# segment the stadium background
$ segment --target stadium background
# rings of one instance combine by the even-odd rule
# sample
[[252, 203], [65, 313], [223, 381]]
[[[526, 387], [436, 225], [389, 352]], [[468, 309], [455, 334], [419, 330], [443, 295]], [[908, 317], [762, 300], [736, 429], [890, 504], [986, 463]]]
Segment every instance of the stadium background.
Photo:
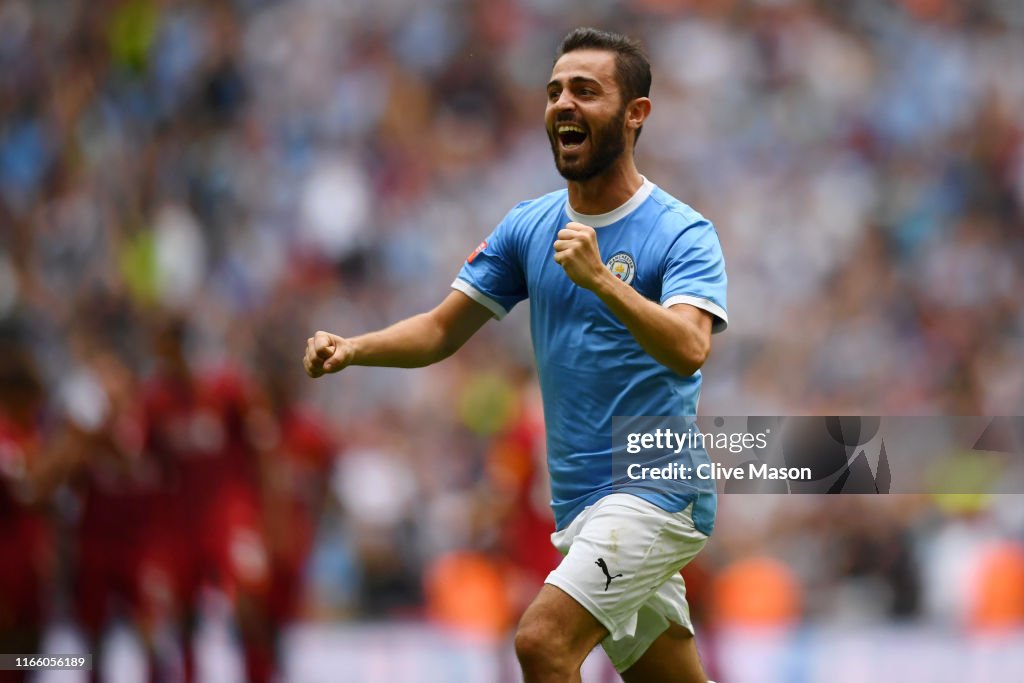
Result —
[[[1012, 0], [774, 1], [328, 0], [179, 2], [171, 0], [8, 0], [0, 5], [0, 451], [0, 630], [6, 651], [84, 651], [81, 621], [108, 625], [101, 665], [111, 680], [142, 680], [148, 641], [160, 665], [180, 675], [186, 667], [177, 642], [193, 602], [197, 668], [206, 680], [241, 680], [244, 663], [267, 672], [274, 630], [288, 681], [517, 681], [507, 632], [550, 566], [539, 416], [524, 310], [489, 325], [459, 354], [436, 367], [412, 371], [355, 368], [314, 384], [301, 374], [301, 347], [313, 329], [358, 334], [434, 305], [445, 293], [462, 259], [514, 203], [560, 186], [541, 125], [543, 90], [557, 41], [574, 25], [597, 25], [643, 39], [654, 62], [654, 112], [637, 150], [641, 171], [715, 221], [730, 274], [730, 330], [715, 341], [700, 409], [707, 414], [1023, 414], [1024, 398], [1024, 6]], [[1024, 497], [740, 496], [723, 497], [714, 539], [686, 574], [708, 668], [722, 681], [1017, 681], [1024, 671]], [[179, 406], [160, 374], [189, 366], [198, 403]], [[587, 664], [587, 680], [615, 680], [597, 660]], [[184, 428], [192, 445], [171, 444]], [[35, 680], [81, 680], [48, 673]]]

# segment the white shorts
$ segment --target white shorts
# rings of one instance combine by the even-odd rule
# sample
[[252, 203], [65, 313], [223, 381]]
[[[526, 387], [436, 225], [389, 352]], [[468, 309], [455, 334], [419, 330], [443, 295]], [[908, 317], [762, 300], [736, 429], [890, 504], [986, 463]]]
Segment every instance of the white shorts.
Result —
[[552, 543], [565, 557], [558, 567], [548, 575], [545, 582], [561, 589], [577, 601], [608, 629], [609, 634], [601, 644], [619, 673], [632, 666], [673, 621], [693, 633], [681, 570], [706, 544], [709, 537], [695, 529], [690, 506], [682, 512], [670, 513], [634, 495], [619, 493], [606, 496], [579, 514], [567, 528], [552, 534]]

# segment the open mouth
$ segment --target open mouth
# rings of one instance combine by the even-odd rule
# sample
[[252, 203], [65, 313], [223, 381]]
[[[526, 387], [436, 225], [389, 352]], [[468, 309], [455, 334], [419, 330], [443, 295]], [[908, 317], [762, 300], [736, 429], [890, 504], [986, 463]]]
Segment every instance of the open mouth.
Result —
[[556, 125], [557, 136], [561, 145], [564, 149], [571, 150], [577, 148], [583, 144], [587, 137], [586, 131], [580, 126], [576, 124], [566, 123]]

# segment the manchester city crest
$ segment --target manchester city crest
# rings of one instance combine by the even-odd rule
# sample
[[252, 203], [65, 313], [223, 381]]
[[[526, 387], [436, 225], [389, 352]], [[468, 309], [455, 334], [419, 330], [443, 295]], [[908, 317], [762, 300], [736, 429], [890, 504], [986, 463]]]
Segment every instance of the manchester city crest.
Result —
[[606, 262], [606, 266], [612, 274], [627, 285], [631, 284], [635, 276], [636, 270], [635, 263], [631, 255], [626, 252], [622, 251], [615, 254]]

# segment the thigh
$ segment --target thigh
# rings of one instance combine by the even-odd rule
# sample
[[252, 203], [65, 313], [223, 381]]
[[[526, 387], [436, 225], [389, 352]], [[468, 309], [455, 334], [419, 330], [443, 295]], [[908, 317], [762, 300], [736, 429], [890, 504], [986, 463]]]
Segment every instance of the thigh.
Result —
[[576, 600], [607, 629], [612, 641], [636, 637], [641, 607], [648, 604], [661, 612], [659, 598], [666, 583], [678, 576], [679, 571], [706, 543], [707, 537], [694, 529], [687, 513], [670, 513], [632, 495], [619, 494], [605, 497], [586, 513], [587, 517], [575, 532], [562, 563], [548, 576], [546, 583], [556, 586]]
[[650, 645], [639, 659], [628, 669], [620, 674], [626, 683], [706, 683], [707, 679], [699, 658], [694, 637], [690, 630], [679, 624], [670, 623], [665, 631]]
[[580, 665], [586, 657], [601, 640], [607, 636], [607, 629], [587, 610], [577, 601], [559, 588], [545, 584], [525, 612], [520, 623], [520, 632], [531, 631], [562, 651], [571, 653]]
[[685, 593], [685, 585], [681, 575], [677, 573], [668, 579], [651, 598], [640, 607], [637, 613], [637, 623], [634, 635], [616, 640], [607, 637], [601, 644], [616, 670], [621, 673], [633, 667], [651, 646], [673, 625], [682, 626], [690, 635], [694, 632]]

